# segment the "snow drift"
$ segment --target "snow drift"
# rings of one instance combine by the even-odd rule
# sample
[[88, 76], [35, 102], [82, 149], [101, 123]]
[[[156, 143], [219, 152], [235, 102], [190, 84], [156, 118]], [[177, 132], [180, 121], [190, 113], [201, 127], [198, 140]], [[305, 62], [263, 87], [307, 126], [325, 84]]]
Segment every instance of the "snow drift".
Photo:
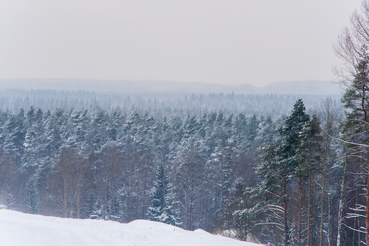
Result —
[[69, 219], [28, 214], [7, 210], [0, 210], [0, 245], [13, 246], [81, 246], [113, 246], [117, 245], [132, 246], [197, 246], [255, 246], [256, 244], [239, 241], [221, 236], [216, 236], [202, 230], [189, 231], [173, 226], [158, 222], [142, 220], [136, 220], [130, 223], [124, 224], [112, 221]]

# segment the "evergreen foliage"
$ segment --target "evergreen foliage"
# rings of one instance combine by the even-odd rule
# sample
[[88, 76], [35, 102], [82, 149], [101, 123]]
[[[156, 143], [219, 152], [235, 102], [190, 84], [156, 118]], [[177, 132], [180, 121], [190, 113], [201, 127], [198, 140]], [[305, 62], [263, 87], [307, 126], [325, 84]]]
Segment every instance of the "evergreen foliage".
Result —
[[[311, 134], [313, 127], [320, 124], [317, 116], [307, 117], [302, 101], [298, 101], [290, 115], [284, 118], [241, 112], [235, 113], [226, 110], [219, 112], [208, 111], [203, 113], [176, 111], [144, 111], [140, 109], [98, 109], [93, 111], [60, 109], [51, 111], [33, 108], [14, 113], [1, 111], [0, 128], [0, 202], [20, 211], [66, 217], [104, 219], [126, 222], [147, 218], [181, 226], [186, 229], [202, 228], [209, 231], [232, 230], [242, 240], [253, 237], [264, 243], [282, 244], [285, 240], [280, 230], [285, 231], [284, 203], [287, 199], [288, 211], [287, 215], [289, 242], [297, 244], [298, 234], [297, 221], [299, 193], [298, 181], [300, 176], [298, 170], [302, 170], [302, 219], [307, 219], [308, 169], [308, 146], [313, 143], [319, 146], [319, 131]], [[311, 211], [311, 226], [319, 226], [320, 203], [323, 196], [324, 233], [329, 223], [330, 232], [325, 233], [331, 242], [335, 241], [335, 224], [339, 190], [335, 175], [342, 175], [342, 170], [337, 163], [341, 150], [332, 151], [326, 170], [326, 196], [322, 195], [321, 189], [315, 184], [322, 183], [320, 174], [322, 167], [319, 160], [325, 152], [314, 147], [314, 156], [311, 160], [312, 195], [311, 206], [317, 208]], [[306, 242], [306, 223], [302, 223], [302, 243]], [[311, 232], [312, 243], [316, 242], [316, 233]], [[287, 196], [282, 192], [286, 183]], [[337, 144], [329, 148], [341, 148]]]
[[149, 220], [158, 221], [173, 225], [181, 225], [180, 220], [178, 217], [177, 212], [173, 205], [174, 201], [172, 200], [175, 198], [172, 189], [171, 185], [169, 181], [169, 177], [166, 175], [165, 170], [162, 164], [158, 169], [151, 196], [152, 200], [152, 206], [148, 208], [147, 217]]
[[262, 178], [260, 185], [260, 192], [272, 194], [276, 197], [269, 200], [275, 200], [275, 203], [265, 205], [265, 206], [275, 208], [275, 206], [280, 207], [279, 212], [283, 211], [283, 223], [277, 222], [275, 223], [283, 224], [284, 238], [284, 245], [291, 245], [291, 232], [290, 228], [291, 224], [290, 217], [288, 213], [289, 205], [289, 198], [288, 185], [295, 176], [295, 169], [299, 164], [295, 158], [298, 147], [301, 141], [301, 131], [303, 130], [305, 123], [309, 121], [309, 116], [305, 112], [305, 106], [300, 98], [295, 104], [291, 114], [285, 118], [283, 126], [278, 131], [280, 138], [276, 143], [272, 143], [264, 147], [261, 166], [260, 164], [257, 168], [257, 175]]

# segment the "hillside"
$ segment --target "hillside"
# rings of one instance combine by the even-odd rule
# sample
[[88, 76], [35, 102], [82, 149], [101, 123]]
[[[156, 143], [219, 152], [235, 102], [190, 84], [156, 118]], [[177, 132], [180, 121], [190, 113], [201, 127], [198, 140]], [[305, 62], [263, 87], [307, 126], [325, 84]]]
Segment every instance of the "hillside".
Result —
[[51, 245], [56, 246], [62, 245], [75, 246], [113, 246], [117, 245], [134, 246], [169, 246], [173, 245], [180, 246], [185, 246], [189, 245], [194, 246], [252, 246], [257, 244], [243, 242], [220, 236], [216, 236], [201, 230], [189, 231], [176, 227], [162, 223], [143, 220], [136, 220], [130, 223], [124, 224], [113, 221], [68, 219], [27, 214], [8, 210], [0, 210], [0, 245], [15, 246], [47, 246]]

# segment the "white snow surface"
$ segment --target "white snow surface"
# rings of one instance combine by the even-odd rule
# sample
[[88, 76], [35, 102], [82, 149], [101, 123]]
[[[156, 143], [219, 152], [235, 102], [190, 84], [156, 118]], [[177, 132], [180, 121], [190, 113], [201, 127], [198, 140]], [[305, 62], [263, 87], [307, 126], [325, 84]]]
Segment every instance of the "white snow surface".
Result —
[[114, 246], [199, 246], [255, 246], [256, 244], [236, 240], [217, 235], [213, 235], [200, 229], [193, 231], [189, 231], [173, 226], [158, 222], [143, 220], [136, 220], [126, 224], [110, 221], [83, 219], [70, 219], [28, 214], [7, 210], [0, 210], [0, 245], [9, 246]]

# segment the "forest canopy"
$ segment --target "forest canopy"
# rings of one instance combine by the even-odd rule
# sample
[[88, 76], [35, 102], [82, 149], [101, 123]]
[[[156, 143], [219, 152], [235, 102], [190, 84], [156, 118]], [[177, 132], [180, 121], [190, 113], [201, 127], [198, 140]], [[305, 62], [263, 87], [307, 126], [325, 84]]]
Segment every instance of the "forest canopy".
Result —
[[[312, 207], [310, 227], [322, 228], [322, 241], [336, 240], [337, 235], [338, 205], [340, 200], [341, 182], [343, 167], [339, 158], [343, 147], [327, 135], [338, 137], [343, 111], [337, 100], [330, 98], [315, 103], [316, 107], [306, 110], [303, 101], [298, 99], [289, 105], [298, 96], [220, 95], [203, 96], [189, 95], [179, 110], [175, 106], [150, 108], [137, 103], [129, 108], [99, 106], [94, 109], [80, 110], [73, 100], [66, 104], [74, 107], [51, 109], [33, 107], [1, 111], [0, 116], [0, 175], [0, 202], [6, 204], [9, 208], [25, 212], [66, 217], [102, 219], [128, 222], [137, 219], [152, 219], [177, 225], [190, 230], [201, 228], [210, 232], [232, 230], [235, 237], [244, 240], [251, 237], [263, 242], [283, 242], [280, 218], [284, 217], [292, 231], [288, 234], [291, 241], [307, 241], [307, 193], [313, 194], [309, 199]], [[288, 121], [294, 113], [293, 105], [298, 102], [309, 119], [315, 119], [323, 130], [317, 134], [322, 138], [319, 148], [313, 148], [312, 166], [309, 177], [307, 162], [297, 161], [308, 154], [310, 140], [309, 129], [310, 120], [301, 122], [301, 129], [295, 132], [296, 139], [307, 139], [295, 143], [288, 175], [286, 190], [288, 197], [288, 214], [283, 216], [281, 201], [276, 192], [275, 197], [263, 194], [266, 176], [262, 171], [262, 166], [273, 160], [273, 144], [282, 143], [287, 135]], [[193, 100], [218, 100], [221, 110], [203, 110], [194, 106]], [[289, 111], [286, 116], [261, 110], [274, 103]], [[232, 109], [231, 102], [245, 99], [249, 102], [248, 111], [236, 107]], [[321, 236], [314, 229], [310, 237], [312, 242], [317, 242]], [[284, 154], [280, 153], [275, 161], [282, 161]], [[193, 105], [193, 111], [185, 105]], [[348, 193], [351, 202], [353, 193]], [[322, 214], [323, 222], [318, 219]]]

